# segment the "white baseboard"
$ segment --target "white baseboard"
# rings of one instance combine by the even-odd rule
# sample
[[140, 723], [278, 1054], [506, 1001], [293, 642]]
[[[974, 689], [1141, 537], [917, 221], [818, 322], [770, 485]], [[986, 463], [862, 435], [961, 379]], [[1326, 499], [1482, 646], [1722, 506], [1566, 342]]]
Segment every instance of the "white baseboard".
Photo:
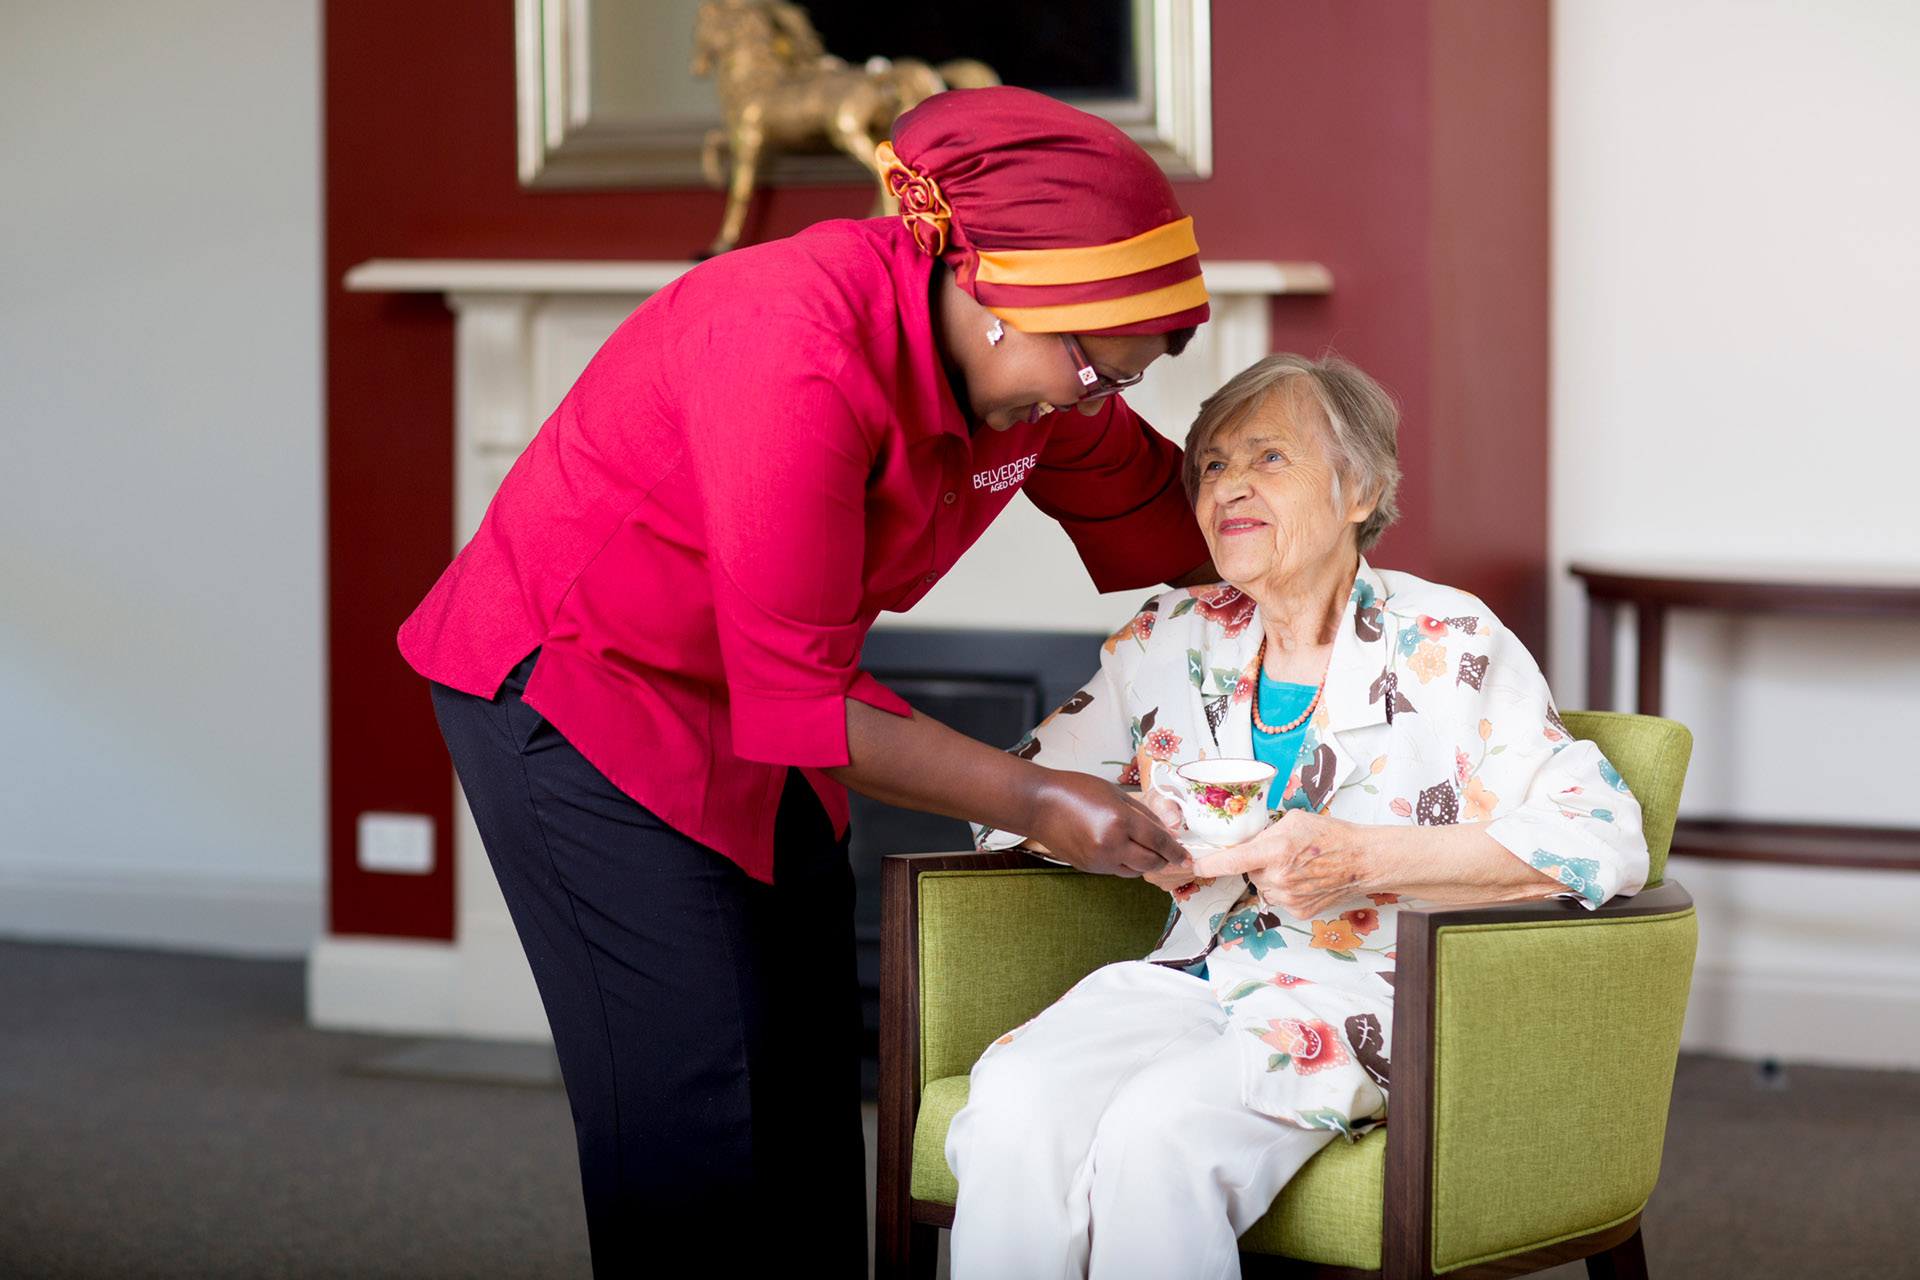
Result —
[[309, 1021], [315, 1026], [327, 1029], [443, 1035], [454, 1032], [458, 981], [458, 955], [452, 943], [379, 938], [326, 936], [310, 950], [307, 977]]
[[1770, 1058], [1789, 1063], [1911, 1070], [1920, 1070], [1920, 984], [1818, 974], [1796, 975], [1700, 967], [1695, 970], [1682, 1042], [1683, 1049], [1756, 1060]]
[[1910, 924], [1920, 910], [1920, 876], [1913, 872], [1741, 864], [1675, 856], [1668, 871], [1694, 894], [1700, 923], [1700, 941], [1682, 1044], [1690, 1050], [1781, 1062], [1920, 1070], [1920, 938]]
[[515, 939], [512, 956], [503, 958], [486, 949], [441, 942], [371, 937], [327, 936], [315, 944], [308, 956], [308, 1020], [325, 1029], [549, 1043], [552, 1035]]
[[28, 941], [116, 945], [255, 957], [296, 958], [305, 955], [323, 928], [322, 886], [316, 882], [100, 874], [82, 875], [42, 869], [0, 866], [0, 936]]

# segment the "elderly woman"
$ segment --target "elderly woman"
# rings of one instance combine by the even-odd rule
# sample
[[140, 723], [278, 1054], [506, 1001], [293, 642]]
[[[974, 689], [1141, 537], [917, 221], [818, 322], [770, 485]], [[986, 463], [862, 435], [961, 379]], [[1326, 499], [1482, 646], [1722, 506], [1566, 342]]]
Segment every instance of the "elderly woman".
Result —
[[[1175, 900], [1167, 936], [1148, 958], [1101, 968], [1030, 1023], [1001, 1037], [973, 1068], [970, 1101], [952, 1123], [945, 1154], [960, 1183], [952, 1243], [953, 1275], [962, 1277], [1238, 1276], [1237, 1241], [1294, 1173], [1336, 1134], [1351, 1139], [1386, 1116], [1397, 904], [1567, 897], [1591, 907], [1641, 888], [1649, 867], [1637, 803], [1597, 748], [1566, 733], [1535, 661], [1477, 598], [1370, 564], [1363, 558], [1395, 516], [1397, 412], [1384, 390], [1348, 363], [1276, 354], [1240, 374], [1205, 403], [1186, 441], [1185, 484], [1223, 584], [1159, 594], [1107, 642], [1099, 674], [1015, 750], [1038, 763], [1133, 784], [1149, 771], [1203, 759], [1254, 758], [1277, 766], [1269, 825], [1232, 849], [1192, 848], [1192, 862], [1152, 876]], [[1021, 836], [983, 829], [982, 847], [1010, 848]]]

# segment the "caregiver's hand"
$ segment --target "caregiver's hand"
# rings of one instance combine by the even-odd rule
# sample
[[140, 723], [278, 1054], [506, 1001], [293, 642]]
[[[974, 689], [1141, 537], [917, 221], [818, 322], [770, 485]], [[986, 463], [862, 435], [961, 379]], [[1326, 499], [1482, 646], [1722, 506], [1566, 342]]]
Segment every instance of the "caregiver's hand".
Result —
[[1002, 830], [1023, 832], [1044, 846], [1050, 855], [1088, 872], [1132, 877], [1184, 859], [1184, 849], [1149, 811], [1112, 784], [1089, 775], [1039, 766], [967, 737], [920, 713], [905, 718], [851, 699], [847, 703], [848, 764], [824, 770], [842, 784], [882, 802], [974, 821]]
[[1071, 771], [1043, 769], [1034, 794], [1034, 821], [1028, 826], [1032, 836], [1054, 856], [1082, 870], [1099, 874], [1135, 876], [1158, 871], [1173, 863], [1185, 862], [1185, 850], [1159, 820], [1115, 785], [1089, 775]]
[[1257, 835], [1239, 845], [1195, 854], [1195, 868], [1201, 875], [1211, 877], [1245, 873], [1265, 902], [1302, 921], [1370, 890], [1376, 865], [1365, 836], [1375, 829], [1303, 810], [1290, 810]]

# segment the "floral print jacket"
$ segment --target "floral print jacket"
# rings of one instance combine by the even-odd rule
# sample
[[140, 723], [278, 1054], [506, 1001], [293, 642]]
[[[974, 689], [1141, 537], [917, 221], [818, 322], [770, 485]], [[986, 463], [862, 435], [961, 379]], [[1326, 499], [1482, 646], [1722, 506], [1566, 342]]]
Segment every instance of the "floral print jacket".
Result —
[[[1473, 596], [1402, 573], [1376, 571], [1362, 559], [1332, 653], [1323, 694], [1282, 795], [1284, 808], [1311, 808], [1354, 823], [1434, 825], [1482, 821], [1501, 846], [1565, 884], [1563, 896], [1591, 906], [1642, 888], [1649, 868], [1639, 805], [1597, 746], [1571, 738], [1555, 709], [1544, 677], [1524, 646]], [[1385, 1114], [1398, 898], [1374, 893], [1305, 921], [1264, 906], [1243, 876], [1192, 882], [1176, 890], [1168, 930], [1149, 961], [1203, 972], [1246, 1047], [1246, 1102], [1267, 1114], [1352, 1135]], [[1139, 756], [1180, 764], [1204, 757], [1252, 757], [1251, 704], [1262, 625], [1253, 599], [1222, 583], [1156, 595], [1105, 644], [1099, 673], [1013, 750], [1024, 758], [1137, 786]], [[981, 848], [1011, 848], [1021, 836], [977, 828]]]

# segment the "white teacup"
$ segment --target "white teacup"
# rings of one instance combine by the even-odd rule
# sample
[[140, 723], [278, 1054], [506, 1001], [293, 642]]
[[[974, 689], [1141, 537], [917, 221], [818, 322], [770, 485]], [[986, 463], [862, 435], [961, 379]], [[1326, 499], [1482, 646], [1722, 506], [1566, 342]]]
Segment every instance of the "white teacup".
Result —
[[1278, 770], [1272, 765], [1254, 759], [1225, 757], [1197, 761], [1177, 768], [1156, 762], [1149, 788], [1173, 799], [1179, 805], [1187, 828], [1205, 842], [1223, 847], [1247, 840], [1265, 828], [1269, 817], [1267, 797]]

